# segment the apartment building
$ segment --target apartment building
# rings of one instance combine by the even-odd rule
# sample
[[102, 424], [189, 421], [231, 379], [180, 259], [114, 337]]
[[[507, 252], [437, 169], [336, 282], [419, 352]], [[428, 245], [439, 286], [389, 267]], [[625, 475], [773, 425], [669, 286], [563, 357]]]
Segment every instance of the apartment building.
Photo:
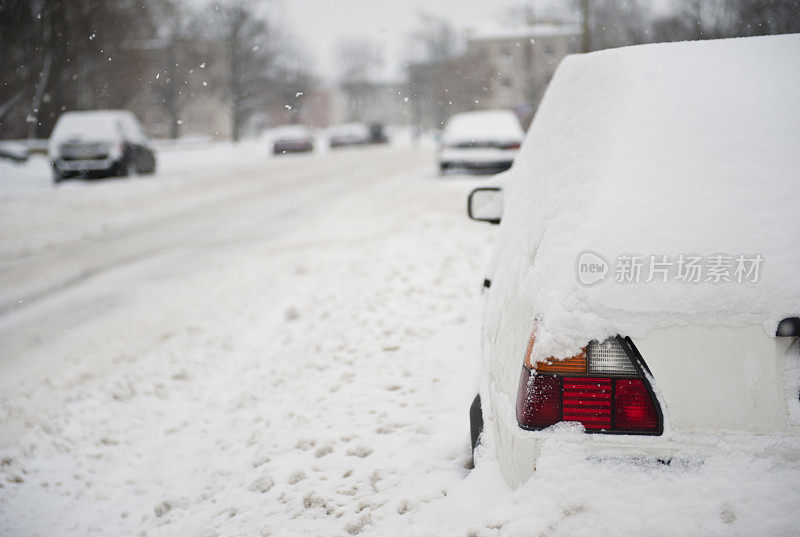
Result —
[[552, 77], [558, 64], [566, 55], [580, 51], [582, 31], [580, 25], [551, 22], [542, 22], [523, 26], [502, 28], [480, 28], [469, 30], [466, 37], [468, 55], [479, 58], [481, 62], [493, 66], [493, 73], [486, 97], [481, 104], [481, 108], [497, 108], [514, 109], [523, 117], [535, 111], [547, 85]]

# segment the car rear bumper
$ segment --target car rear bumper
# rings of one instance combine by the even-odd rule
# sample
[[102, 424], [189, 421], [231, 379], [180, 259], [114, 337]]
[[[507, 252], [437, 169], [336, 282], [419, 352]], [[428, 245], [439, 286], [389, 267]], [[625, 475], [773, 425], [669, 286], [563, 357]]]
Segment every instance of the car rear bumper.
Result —
[[800, 464], [800, 428], [792, 427], [780, 434], [732, 433], [701, 434], [679, 433], [668, 431], [659, 436], [585, 434], [578, 423], [560, 423], [551, 428], [538, 431], [527, 431], [520, 428], [514, 417], [513, 407], [509, 401], [491, 414], [493, 424], [486, 429], [492, 431], [496, 455], [506, 481], [515, 488], [529, 479], [539, 469], [547, 467], [548, 463], [563, 465], [565, 460], [650, 466], [660, 465], [684, 467], [700, 467], [707, 458], [732, 453], [746, 453], [754, 459], [763, 458]]
[[504, 170], [510, 168], [518, 152], [517, 150], [509, 150], [490, 148], [477, 148], [473, 149], [443, 149], [440, 155], [440, 165], [444, 168], [448, 167], [469, 169], [476, 170], [488, 170], [493, 169]]
[[507, 161], [483, 162], [475, 162], [465, 161], [461, 162], [443, 161], [439, 162], [442, 168], [455, 168], [478, 171], [494, 171], [498, 173], [510, 169], [514, 161]]
[[312, 142], [276, 142], [273, 146], [273, 152], [276, 153], [303, 152], [313, 151], [314, 147]]
[[57, 159], [53, 161], [53, 166], [61, 172], [79, 172], [102, 171], [108, 171], [113, 169], [116, 165], [118, 161], [108, 158], [104, 159], [90, 160], [69, 160]]

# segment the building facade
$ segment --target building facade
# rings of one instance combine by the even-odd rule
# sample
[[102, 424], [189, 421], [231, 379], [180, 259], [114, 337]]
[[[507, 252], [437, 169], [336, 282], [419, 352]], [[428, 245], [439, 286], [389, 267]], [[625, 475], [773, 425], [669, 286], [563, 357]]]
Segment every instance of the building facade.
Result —
[[481, 62], [492, 66], [493, 71], [488, 92], [480, 108], [491, 108], [514, 109], [523, 119], [527, 114], [532, 117], [558, 64], [566, 55], [580, 51], [582, 31], [580, 25], [551, 22], [534, 24], [512, 28], [490, 28], [469, 30], [466, 38], [468, 55], [479, 58]]

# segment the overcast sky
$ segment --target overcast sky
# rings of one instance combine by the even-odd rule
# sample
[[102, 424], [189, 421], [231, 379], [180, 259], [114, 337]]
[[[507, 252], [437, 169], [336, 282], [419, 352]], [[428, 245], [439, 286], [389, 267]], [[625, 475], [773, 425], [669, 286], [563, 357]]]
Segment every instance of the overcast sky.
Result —
[[[531, 6], [538, 17], [546, 16], [570, 8], [570, 0], [272, 0], [269, 4], [276, 20], [286, 21], [285, 30], [296, 37], [301, 48], [313, 62], [311, 70], [328, 81], [334, 80], [336, 73], [336, 46], [342, 39], [368, 37], [379, 43], [383, 49], [386, 79], [399, 80], [403, 77], [403, 65], [409, 58], [409, 36], [419, 24], [418, 14], [422, 11], [445, 18], [458, 30], [474, 27], [504, 23], [508, 24], [510, 10], [526, 5]], [[674, 0], [652, 0], [650, 6], [655, 12], [667, 10]]]
[[421, 11], [447, 18], [456, 29], [484, 25], [502, 20], [510, 8], [525, 3], [520, 0], [292, 0], [278, 0], [277, 11], [284, 16], [288, 23], [288, 30], [294, 34], [314, 61], [314, 70], [320, 75], [330, 80], [335, 77], [335, 49], [338, 41], [349, 38], [370, 37], [383, 45], [387, 78], [399, 79], [402, 75], [402, 64], [408, 57], [408, 37], [413, 31], [419, 20], [417, 14]]

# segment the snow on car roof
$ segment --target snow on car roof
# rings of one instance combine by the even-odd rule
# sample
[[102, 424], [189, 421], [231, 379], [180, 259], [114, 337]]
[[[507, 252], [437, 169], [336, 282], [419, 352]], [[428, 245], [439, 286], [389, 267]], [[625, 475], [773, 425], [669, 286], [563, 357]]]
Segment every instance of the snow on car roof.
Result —
[[120, 128], [124, 127], [125, 122], [135, 121], [135, 117], [130, 112], [123, 110], [90, 110], [88, 111], [72, 111], [66, 112], [60, 116], [50, 136], [49, 145], [53, 147], [71, 138], [76, 137], [83, 139], [95, 139], [99, 140], [116, 139], [121, 136]]
[[453, 115], [447, 122], [443, 136], [443, 142], [447, 144], [467, 142], [471, 141], [498, 140], [522, 141], [525, 134], [514, 112], [507, 110], [487, 110], [483, 111], [467, 112]]
[[[620, 333], [635, 338], [656, 327], [691, 324], [703, 326], [761, 324], [772, 336], [780, 319], [800, 314], [800, 242], [796, 232], [800, 185], [800, 35], [646, 45], [566, 57], [556, 72], [512, 170], [503, 178], [506, 189], [506, 209], [492, 270], [497, 285], [513, 289], [514, 304], [504, 304], [538, 325], [535, 357], [569, 355], [589, 341]], [[600, 267], [606, 262], [607, 275], [590, 286], [579, 280], [592, 263]], [[686, 280], [686, 261], [700, 256], [701, 281]], [[736, 272], [743, 255], [747, 270], [758, 268], [758, 279]], [[633, 283], [638, 257], [639, 283]]]

